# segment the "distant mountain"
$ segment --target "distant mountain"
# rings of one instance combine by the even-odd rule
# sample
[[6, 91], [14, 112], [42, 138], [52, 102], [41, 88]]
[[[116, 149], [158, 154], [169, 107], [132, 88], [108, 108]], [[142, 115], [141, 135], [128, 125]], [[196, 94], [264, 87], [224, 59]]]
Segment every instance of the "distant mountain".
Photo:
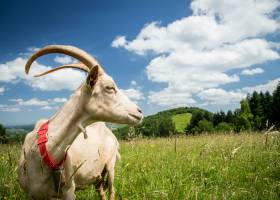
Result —
[[123, 127], [125, 125], [121, 124], [110, 123], [106, 123], [106, 126], [110, 129], [112, 130]]
[[[26, 133], [32, 131], [34, 128], [34, 124], [29, 124], [31, 125], [18, 125], [10, 126], [6, 126], [7, 133], [9, 134], [22, 133]], [[111, 130], [125, 126], [121, 124], [107, 123], [106, 122], [107, 127], [111, 129]]]
[[6, 126], [7, 129], [14, 129], [23, 130], [27, 132], [29, 132], [33, 130], [34, 128], [34, 124], [29, 124], [31, 125], [18, 125], [10, 126]]

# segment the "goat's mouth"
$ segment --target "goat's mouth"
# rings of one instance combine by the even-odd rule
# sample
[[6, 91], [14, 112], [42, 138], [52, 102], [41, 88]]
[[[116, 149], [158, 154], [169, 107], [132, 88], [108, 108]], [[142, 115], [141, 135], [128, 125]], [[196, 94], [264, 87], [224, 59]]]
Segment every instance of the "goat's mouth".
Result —
[[137, 123], [137, 124], [140, 123], [141, 123], [143, 116], [142, 115], [138, 115], [130, 113], [129, 112], [129, 117], [133, 119], [133, 121]]

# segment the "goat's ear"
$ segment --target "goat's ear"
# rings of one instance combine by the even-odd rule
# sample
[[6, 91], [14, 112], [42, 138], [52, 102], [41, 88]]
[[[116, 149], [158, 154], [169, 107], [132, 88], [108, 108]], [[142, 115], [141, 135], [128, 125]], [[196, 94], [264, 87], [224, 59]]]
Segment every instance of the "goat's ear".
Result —
[[93, 88], [96, 83], [98, 79], [99, 72], [99, 68], [97, 64], [96, 66], [92, 67], [89, 72], [87, 77], [87, 81], [86, 81], [88, 86], [91, 88]]

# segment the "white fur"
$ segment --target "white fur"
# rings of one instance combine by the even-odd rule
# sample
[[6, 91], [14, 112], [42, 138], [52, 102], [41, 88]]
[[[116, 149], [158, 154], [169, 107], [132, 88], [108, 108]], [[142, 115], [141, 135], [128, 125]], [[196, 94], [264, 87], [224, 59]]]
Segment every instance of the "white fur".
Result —
[[[119, 90], [111, 77], [106, 74], [103, 70], [100, 70], [95, 85], [91, 86], [87, 83], [82, 84], [75, 92], [58, 113], [49, 119], [49, 124], [47, 148], [51, 156], [57, 163], [63, 159], [68, 149], [67, 157], [64, 166], [64, 171], [66, 179], [66, 184], [62, 187], [60, 192], [57, 194], [52, 175], [52, 170], [43, 162], [37, 146], [37, 132], [39, 128], [46, 120], [42, 120], [38, 121], [33, 131], [27, 134], [22, 149], [18, 171], [20, 184], [32, 199], [51, 199], [55, 198], [70, 199], [75, 199], [75, 186], [79, 187], [94, 183], [98, 179], [102, 178], [101, 174], [104, 169], [107, 171], [109, 184], [110, 195], [110, 199], [114, 199], [114, 190], [112, 186], [113, 182], [115, 161], [118, 154], [118, 145], [117, 141], [110, 131], [105, 127], [104, 123], [96, 123], [94, 122], [102, 121], [120, 123], [137, 124], [142, 120], [143, 116], [139, 108], [132, 102]], [[86, 127], [88, 139], [84, 140], [80, 127]], [[82, 166], [74, 173], [78, 165]]]

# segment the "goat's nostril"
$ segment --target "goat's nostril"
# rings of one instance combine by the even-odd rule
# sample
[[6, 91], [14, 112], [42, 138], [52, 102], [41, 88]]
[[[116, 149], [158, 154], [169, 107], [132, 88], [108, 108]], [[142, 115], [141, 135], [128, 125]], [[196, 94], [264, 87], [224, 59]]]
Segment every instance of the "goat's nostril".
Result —
[[142, 113], [142, 110], [139, 108], [137, 108], [138, 112], [141, 113]]

